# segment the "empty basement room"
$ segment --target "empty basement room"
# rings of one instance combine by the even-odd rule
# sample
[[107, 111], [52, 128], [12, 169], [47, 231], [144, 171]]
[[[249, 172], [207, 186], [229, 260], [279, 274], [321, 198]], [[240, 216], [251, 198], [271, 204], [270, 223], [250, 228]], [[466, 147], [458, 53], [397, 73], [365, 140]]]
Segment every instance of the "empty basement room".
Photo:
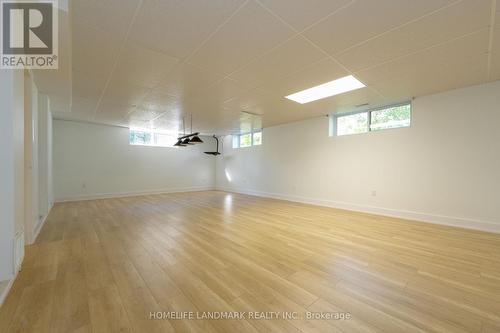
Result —
[[1, 0], [0, 144], [0, 333], [215, 332], [308, 332], [373, 333], [451, 332], [500, 333], [500, 1], [491, 0]]

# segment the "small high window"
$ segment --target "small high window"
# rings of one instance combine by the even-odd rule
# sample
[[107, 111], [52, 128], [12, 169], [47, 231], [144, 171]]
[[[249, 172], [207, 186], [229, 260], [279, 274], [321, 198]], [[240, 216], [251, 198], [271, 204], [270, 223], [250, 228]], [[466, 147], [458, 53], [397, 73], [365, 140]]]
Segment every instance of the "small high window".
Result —
[[155, 146], [156, 147], [172, 147], [177, 140], [177, 136], [173, 134], [159, 132], [151, 130], [135, 129], [130, 129], [129, 134], [129, 144], [132, 145]]
[[253, 131], [249, 133], [247, 133], [232, 135], [232, 147], [235, 148], [243, 148], [252, 146], [261, 145], [262, 143], [262, 130], [257, 130], [259, 131]]
[[332, 125], [334, 130], [333, 133], [338, 136], [363, 133], [387, 129], [405, 127], [409, 127], [411, 122], [411, 103], [405, 103], [376, 109], [358, 112], [345, 115], [334, 115]]

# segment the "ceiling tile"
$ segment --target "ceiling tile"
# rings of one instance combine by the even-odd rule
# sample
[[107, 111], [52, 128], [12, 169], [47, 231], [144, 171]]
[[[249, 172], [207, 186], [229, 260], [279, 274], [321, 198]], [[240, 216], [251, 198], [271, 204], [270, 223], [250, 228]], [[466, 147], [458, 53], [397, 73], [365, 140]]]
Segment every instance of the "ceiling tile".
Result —
[[129, 118], [127, 122], [127, 127], [131, 128], [140, 129], [149, 129], [147, 130], [154, 128], [151, 121], [134, 118]]
[[150, 121], [155, 119], [159, 117], [162, 113], [161, 111], [153, 110], [136, 109], [125, 116], [130, 120], [135, 120]]
[[493, 39], [491, 59], [490, 80], [500, 80], [500, 22], [496, 27], [493, 32]]
[[395, 99], [390, 101], [381, 96], [371, 89], [359, 89], [345, 94], [341, 94], [335, 97], [335, 104], [336, 102], [335, 111], [336, 113], [347, 112], [351, 112], [357, 110], [372, 108], [388, 104], [394, 102], [400, 102]]
[[111, 123], [115, 121], [119, 124], [126, 124], [128, 120], [127, 116], [130, 112], [134, 110], [134, 108], [130, 106], [121, 105], [113, 103], [107, 102], [102, 102], [99, 106], [95, 115], [95, 121], [101, 121], [107, 123]]
[[100, 31], [85, 25], [73, 23], [72, 62], [73, 68], [83, 72], [91, 72], [100, 73], [105, 76], [109, 75], [118, 55], [121, 42], [115, 35], [108, 31]]
[[290, 29], [265, 9], [253, 1], [250, 1], [243, 7], [202, 46], [193, 56], [189, 58], [189, 62], [201, 68], [205, 68], [218, 73], [229, 74], [240, 67], [244, 65], [254, 58], [264, 53], [293, 35], [293, 31]]
[[352, 2], [352, 0], [311, 0], [307, 1], [299, 0], [258, 0], [265, 6], [297, 30], [300, 31], [322, 18], [334, 12], [340, 8]]
[[157, 52], [140, 46], [134, 43], [129, 42], [126, 46], [121, 54], [117, 65], [113, 73], [113, 78], [123, 80], [145, 87], [151, 88], [159, 84], [159, 83], [174, 67], [178, 63], [178, 59], [169, 56], [163, 53]]
[[261, 112], [264, 114], [262, 118], [263, 127], [276, 126], [287, 122], [291, 122], [324, 115], [331, 113], [335, 110], [335, 103], [329, 99], [328, 101], [324, 100], [302, 105], [285, 99], [281, 99], [261, 106]]
[[[44, 81], [43, 87], [51, 87], [56, 117], [109, 124], [179, 130], [183, 118], [193, 114], [193, 130], [205, 133], [221, 133], [240, 132], [261, 123], [266, 127], [328, 114], [358, 109], [356, 105], [370, 103], [359, 108], [378, 106], [409, 98], [488, 81], [486, 73], [490, 0], [463, 0], [450, 7], [431, 13], [455, 0], [357, 0], [339, 10], [348, 0], [248, 0], [178, 1], [144, 0], [129, 40], [117, 58], [137, 3], [133, 0], [81, 0], [73, 5], [72, 24], [72, 65], [66, 56], [68, 81], [72, 73], [72, 84], [50, 84], [60, 70], [38, 77], [37, 83]], [[354, 71], [356, 76], [373, 89], [361, 89], [303, 105], [287, 100], [284, 96], [349, 74], [344, 67], [327, 56], [316, 45], [329, 52]], [[491, 56], [490, 80], [500, 79], [500, 6], [497, 6], [496, 25]], [[72, 100], [71, 112], [56, 112], [64, 110], [62, 96]], [[297, 36], [289, 25], [298, 30], [310, 26], [303, 36]], [[457, 38], [484, 26], [483, 31]], [[425, 18], [409, 23], [427, 13]], [[97, 104], [104, 92], [103, 97], [96, 113]], [[116, 63], [114, 75], [109, 76]]]
[[275, 96], [270, 96], [270, 94], [266, 92], [259, 88], [256, 88], [243, 92], [237, 96], [227, 101], [223, 104], [223, 108], [226, 109], [236, 111], [245, 111], [254, 113], [259, 114], [259, 112], [254, 107], [263, 104], [275, 98]]
[[98, 102], [98, 99], [83, 98], [73, 96], [72, 103], [71, 112], [67, 112], [72, 119], [78, 119], [90, 121], [93, 120]]
[[319, 50], [302, 37], [296, 36], [281, 45], [262, 57], [250, 63], [231, 75], [230, 77], [249, 88], [252, 88], [269, 80], [284, 76], [288, 74], [299, 70], [321, 59], [326, 57], [324, 53]]
[[73, 16], [73, 21], [85, 24], [107, 32], [111, 31], [118, 36], [124, 37], [133, 17], [135, 10], [141, 2], [140, 0], [82, 0], [71, 1], [71, 12]]
[[302, 90], [310, 88], [320, 84], [334, 80], [349, 74], [333, 61], [329, 58], [317, 62], [299, 71], [283, 77], [271, 80], [259, 87], [262, 91], [276, 99], [284, 99], [284, 97]]
[[415, 22], [371, 40], [358, 46], [336, 55], [337, 59], [350, 70], [355, 71], [372, 66], [408, 53], [414, 52], [478, 30], [487, 27], [489, 23], [491, 4], [491, 0], [465, 0], [452, 6], [446, 8]]
[[141, 44], [150, 49], [156, 50], [181, 59], [187, 57], [201, 43], [243, 3], [243, 0], [212, 0], [208, 1], [190, 0], [175, 1], [145, 0], [131, 32], [131, 39]]
[[207, 88], [212, 84], [222, 79], [223, 76], [196, 67], [186, 63], [184, 63], [177, 66], [170, 72], [166, 76], [158, 85], [157, 89], [166, 94], [182, 97], [186, 97]]
[[237, 119], [237, 123], [238, 129], [237, 133], [247, 133], [254, 130], [258, 130], [262, 129], [262, 118], [263, 117], [245, 113], [241, 112], [243, 113], [240, 113], [238, 118], [235, 119]]
[[222, 104], [222, 103], [235, 97], [239, 95], [245, 91], [236, 81], [229, 79], [225, 78], [217, 82], [203, 90], [193, 96], [193, 98], [200, 102], [209, 104], [213, 102]]
[[78, 97], [85, 98], [89, 98], [93, 99], [98, 100], [103, 92], [106, 83], [107, 77], [101, 73], [94, 71], [89, 71], [85, 72], [74, 69], [72, 76], [72, 94], [73, 98]]
[[140, 108], [147, 110], [161, 110], [168, 111], [181, 108], [179, 107], [182, 101], [179, 97], [173, 96], [164, 93], [158, 89], [154, 89], [149, 92], [138, 106]]
[[385, 96], [389, 98], [409, 98], [474, 84], [486, 79], [486, 65], [488, 42], [488, 28], [482, 31], [437, 47], [425, 50], [370, 69], [359, 72], [355, 75], [365, 83], [377, 89]]
[[326, 51], [333, 55], [377, 35], [446, 5], [454, 1], [451, 0], [400, 0], [396, 1], [392, 0], [360, 0], [347, 7], [307, 30], [303, 33], [315, 43]]
[[105, 91], [103, 98], [103, 102], [109, 103], [117, 105], [122, 105], [127, 106], [136, 105], [142, 102], [147, 93], [148, 93], [149, 89], [144, 87], [139, 86], [126, 81], [122, 81], [119, 79], [112, 79], [109, 84]]
[[182, 121], [181, 116], [174, 114], [173, 114], [168, 113], [163, 115], [151, 122], [151, 126], [156, 129], [166, 130], [168, 131], [177, 132], [177, 131], [181, 132], [182, 130]]

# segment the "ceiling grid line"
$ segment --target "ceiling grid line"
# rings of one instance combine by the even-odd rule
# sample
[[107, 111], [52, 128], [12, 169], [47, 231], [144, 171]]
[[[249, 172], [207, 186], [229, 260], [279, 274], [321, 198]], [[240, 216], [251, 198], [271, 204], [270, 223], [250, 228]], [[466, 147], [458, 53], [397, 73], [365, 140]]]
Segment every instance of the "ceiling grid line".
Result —
[[[310, 43], [301, 33], [318, 23], [355, 3], [358, 0], [351, 0], [351, 1], [338, 8], [324, 17], [306, 27], [300, 31], [292, 30], [294, 34], [285, 40], [279, 43], [270, 49], [263, 53], [258, 55], [246, 63], [227, 74], [220, 79], [215, 81], [207, 86], [206, 89], [212, 87], [225, 80], [230, 80], [238, 84], [238, 81], [231, 78], [232, 75], [270, 54], [275, 50], [297, 37], [301, 37]], [[189, 62], [189, 58], [193, 55], [212, 37], [243, 7], [251, 0], [247, 0], [224, 22], [212, 33], [184, 60], [180, 63], [186, 63], [192, 66], [197, 66]], [[259, 87], [259, 86], [247, 89], [243, 89], [243, 92], [249, 92]], [[306, 66], [290, 73], [300, 72], [310, 66]], [[237, 98], [237, 96], [222, 101], [222, 104]], [[156, 120], [168, 112], [165, 112], [160, 115], [150, 120], [152, 121]], [[269, 12], [269, 10], [257, 1], [258, 5], [259, 5]], [[326, 54], [326, 56], [313, 64], [330, 57]], [[135, 112], [135, 110], [128, 113], [127, 114]], [[273, 13], [270, 13], [274, 16], [277, 16]], [[314, 46], [316, 45], [310, 44]]]
[[355, 71], [355, 73], [359, 73], [365, 71], [384, 65], [419, 53], [425, 51], [431, 50], [438, 47], [449, 44], [456, 41], [470, 36], [478, 33], [487, 29], [483, 27], [474, 31], [446, 40], [442, 42], [431, 45], [414, 51], [409, 52], [393, 58], [384, 61]]
[[[70, 106], [71, 112], [63, 113], [65, 100], [55, 98], [61, 111], [54, 113], [62, 118], [134, 126], [177, 129], [180, 116], [192, 113], [197, 116], [200, 130], [207, 132], [236, 130], [247, 123], [240, 112], [246, 110], [260, 115], [264, 127], [311, 118], [330, 112], [347, 112], [359, 104], [367, 102], [374, 106], [386, 104], [412, 96], [419, 96], [493, 80], [497, 77], [497, 46], [499, 21], [497, 0], [428, 0], [417, 2], [406, 0], [396, 4], [389, 0], [372, 3], [368, 0], [316, 0], [315, 4], [274, 0], [258, 0], [218, 1], [201, 6], [196, 0], [184, 0], [176, 5], [163, 6], [155, 0], [110, 0], [104, 9], [99, 3], [82, 4], [72, 15], [81, 25], [74, 36], [75, 67], [73, 88], [76, 98]], [[367, 85], [366, 89], [302, 106], [283, 99], [288, 94], [351, 73]], [[81, 50], [102, 48], [102, 57], [85, 57]], [[102, 39], [92, 35], [94, 27], [103, 31]], [[105, 17], [114, 12], [117, 16], [112, 21]], [[425, 78], [436, 73], [435, 81]]]
[[[354, 72], [349, 69], [333, 56], [320, 47], [306, 36], [299, 32], [293, 27], [276, 14], [266, 6], [265, 6], [258, 0], [254, 0], [258, 3], [265, 9], [274, 16], [289, 27], [291, 30], [295, 31], [310, 43], [327, 56], [336, 63], [349, 74], [354, 75]], [[381, 97], [384, 98], [386, 97], [382, 94], [376, 89], [374, 87], [366, 86], [369, 89], [373, 91]]]
[[[266, 10], [293, 31], [294, 35], [281, 42], [272, 48], [254, 58], [208, 86], [207, 89], [216, 85], [224, 80], [231, 80], [238, 84], [238, 81], [231, 78], [232, 75], [261, 59], [294, 38], [301, 37], [324, 54], [325, 58], [320, 59], [319, 61], [330, 58], [347, 72], [353, 74], [362, 71], [364, 69], [353, 72], [332, 55], [327, 52], [303, 34], [309, 29], [355, 3], [358, 0], [353, 0], [338, 8], [331, 13], [304, 28], [299, 31], [292, 26], [286, 21], [258, 0], [255, 0], [256, 3]], [[345, 52], [356, 46], [361, 45], [371, 40], [397, 30], [407, 25], [418, 21], [429, 16], [463, 2], [463, 0], [456, 1], [420, 16], [395, 27], [387, 30], [375, 36], [369, 38], [353, 46], [339, 52], [338, 54]], [[371, 67], [378, 66], [409, 55], [438, 46], [434, 44], [432, 47], [422, 49], [378, 64]], [[373, 91], [381, 97], [386, 97], [375, 88], [368, 86], [366, 87]], [[259, 85], [255, 87], [243, 90], [243, 93], [249, 92], [263, 85]], [[222, 104], [237, 98], [237, 95], [222, 101]], [[299, 72], [309, 67], [307, 66], [299, 69], [293, 73]], [[192, 65], [187, 58], [186, 63]], [[459, 38], [461, 38], [471, 34], [467, 34]], [[161, 115], [152, 120], [160, 118]], [[210, 35], [215, 35], [216, 31]], [[219, 28], [223, 27], [223, 23]], [[201, 44], [197, 50], [201, 48]], [[196, 52], [195, 50], [190, 56]], [[204, 43], [208, 41], [207, 39]]]
[[[177, 66], [181, 66], [184, 64], [188, 64], [191, 66], [199, 67], [188, 62], [190, 57], [191, 57], [200, 49], [223, 27], [249, 2], [249, 0], [245, 0], [242, 4], [235, 9], [225, 20], [221, 23], [201, 42], [199, 46], [193, 49], [185, 58], [180, 60]], [[170, 111], [166, 111], [153, 118], [148, 121], [153, 122], [168, 113]], [[159, 83], [152, 88], [148, 89], [147, 93], [145, 94], [144, 98], [152, 91], [162, 85]], [[175, 66], [164, 76], [166, 77], [175, 70]], [[130, 111], [124, 116], [127, 116], [137, 111], [135, 107], [134, 110]]]
[[[273, 51], [287, 42], [298, 36], [302, 37], [312, 45], [323, 52], [325, 54], [325, 58], [330, 58], [345, 70], [350, 73], [355, 73], [330, 54], [321, 48], [304, 35], [303, 33], [312, 27], [353, 4], [356, 0], [350, 2], [337, 9], [331, 13], [299, 31], [294, 28], [278, 15], [261, 3], [260, 1], [256, 0], [259, 5], [265, 9], [295, 32], [293, 36], [278, 44], [269, 50], [261, 54], [220, 79], [207, 86], [207, 89], [223, 81], [228, 79], [238, 83], [238, 80], [233, 80], [230, 76], [269, 54]], [[428, 16], [462, 2], [464, 0], [459, 0], [452, 3], [425, 14], [417, 18], [413, 19], [398, 26], [390, 29], [378, 35], [365, 40], [357, 44], [358, 45], [364, 44], [368, 41], [396, 30], [407, 25], [420, 20]], [[249, 1], [247, 0], [237, 9], [202, 42], [199, 47], [194, 50], [182, 63], [186, 63], [192, 65], [189, 61], [189, 58], [207, 42]], [[168, 112], [168, 110], [151, 119], [151, 121], [157, 120]], [[378, 90], [372, 87], [367, 87], [376, 92], [379, 96], [384, 97]], [[238, 97], [234, 96], [221, 102], [224, 103], [230, 101]], [[248, 92], [259, 87], [258, 86], [248, 89], [244, 89], [243, 92]], [[352, 48], [350, 47], [340, 52], [341, 53]], [[299, 72], [305, 68], [302, 68], [296, 71]], [[129, 114], [135, 112], [135, 110], [128, 113]]]
[[[338, 8], [324, 17], [300, 30], [300, 31], [293, 30], [294, 34], [290, 37], [276, 45], [262, 54], [258, 55], [243, 65], [237, 68], [226, 75], [219, 80], [206, 87], [209, 88], [226, 79], [232, 80], [237, 83], [238, 81], [230, 78], [231, 76], [252, 64], [258, 61], [271, 53], [288, 42], [298, 37], [302, 37], [310, 43], [310, 41], [304, 38], [304, 36], [300, 33], [304, 32], [318, 23], [326, 19], [344, 9], [350, 6], [358, 0], [351, 0], [351, 1]], [[290, 73], [289, 74], [295, 73], [305, 69], [309, 67], [310, 65], [304, 67]], [[244, 92], [248, 92], [259, 87], [258, 86], [244, 90]], [[224, 103], [238, 97], [233, 97], [222, 102]], [[259, 2], [258, 3], [259, 5], [268, 11], [270, 11]], [[324, 56], [326, 57], [315, 62], [316, 63], [323, 60], [329, 56]], [[194, 66], [188, 60], [187, 63]], [[272, 15], [276, 16], [273, 12]]]
[[[287, 73], [286, 75], [282, 76], [281, 77], [285, 78], [289, 76], [294, 74], [299, 73], [316, 65], [324, 61], [326, 60], [324, 59], [328, 59], [330, 58], [326, 56], [313, 62], [304, 67], [288, 72]], [[255, 87], [244, 90], [243, 89], [243, 93], [249, 92], [251, 91], [262, 87], [266, 85], [265, 84], [264, 82], [263, 84], [257, 85]], [[238, 96], [234, 96], [222, 102], [222, 103], [226, 103], [237, 98], [238, 98]], [[231, 75], [237, 72], [238, 71], [234, 71], [234, 72], [229, 75]], [[236, 82], [238, 82], [237, 79]]]
[[201, 42], [199, 46], [192, 51], [185, 59], [183, 62], [189, 62], [190, 57], [191, 57], [205, 45], [212, 37], [230, 21], [243, 7], [247, 5], [247, 3], [251, 0], [246, 0], [226, 19], [211, 33]]
[[345, 53], [355, 48], [365, 44], [370, 41], [374, 40], [385, 35], [398, 30], [406, 26], [438, 13], [443, 10], [447, 9], [456, 5], [464, 1], [462, 0], [458, 0], [439, 8], [425, 14], [419, 17], [410, 20], [404, 23], [394, 27], [376, 35], [348, 47], [336, 53], [337, 55]]
[[492, 58], [493, 46], [494, 36], [495, 26], [496, 10], [497, 0], [492, 0], [491, 7], [491, 13], [489, 30], [488, 51], [487, 66], [487, 70], [488, 80], [491, 80], [491, 68]]
[[143, 0], [139, 0], [136, 8], [129, 24], [125, 35], [122, 43], [117, 54], [116, 59], [113, 65], [102, 92], [98, 100], [94, 113], [93, 119], [95, 120], [99, 108], [106, 91], [110, 83], [115, 70], [120, 59], [120, 57], [124, 49], [133, 26], [136, 19], [143, 4]]

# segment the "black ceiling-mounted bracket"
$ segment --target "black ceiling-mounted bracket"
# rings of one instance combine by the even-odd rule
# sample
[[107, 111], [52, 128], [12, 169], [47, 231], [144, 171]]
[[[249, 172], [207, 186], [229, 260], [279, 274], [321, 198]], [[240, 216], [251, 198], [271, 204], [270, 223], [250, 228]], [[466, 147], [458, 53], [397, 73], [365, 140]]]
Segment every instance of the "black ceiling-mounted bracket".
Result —
[[216, 156], [222, 154], [219, 151], [219, 139], [215, 136], [217, 135], [213, 135], [213, 137], [216, 141], [216, 151], [214, 152], [203, 152], [206, 154]]

